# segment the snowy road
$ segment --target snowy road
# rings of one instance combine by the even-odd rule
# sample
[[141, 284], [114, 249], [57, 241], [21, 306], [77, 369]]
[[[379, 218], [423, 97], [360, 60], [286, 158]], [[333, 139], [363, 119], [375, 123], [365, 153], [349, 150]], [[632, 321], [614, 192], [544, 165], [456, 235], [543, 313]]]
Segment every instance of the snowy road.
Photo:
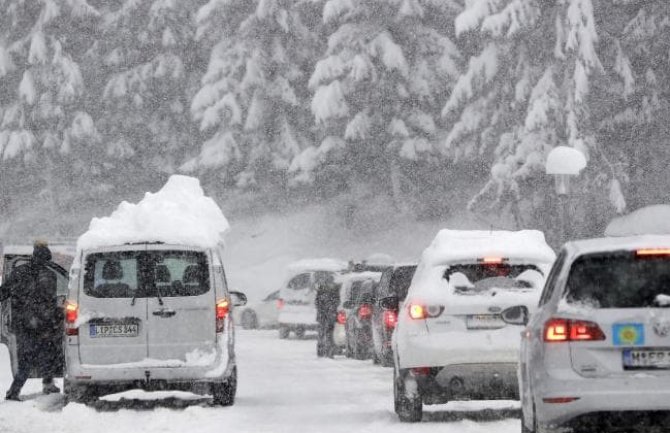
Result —
[[[391, 370], [373, 366], [371, 361], [315, 359], [315, 340], [278, 340], [275, 331], [238, 331], [238, 358], [240, 382], [236, 404], [229, 408], [211, 407], [202, 401], [179, 400], [181, 409], [154, 402], [149, 411], [112, 402], [99, 409], [77, 404], [62, 405], [62, 396], [43, 396], [39, 394], [41, 383], [37, 380], [30, 380], [21, 394], [29, 400], [22, 402], [0, 402], [0, 432], [22, 433], [27, 432], [180, 432], [336, 432], [419, 432], [468, 433], [485, 432], [506, 433], [519, 432], [519, 420], [513, 418], [517, 405], [512, 402], [458, 403], [428, 408], [423, 424], [417, 425], [400, 424], [393, 412], [392, 405]], [[0, 391], [3, 396], [11, 380], [6, 348], [0, 345]]]

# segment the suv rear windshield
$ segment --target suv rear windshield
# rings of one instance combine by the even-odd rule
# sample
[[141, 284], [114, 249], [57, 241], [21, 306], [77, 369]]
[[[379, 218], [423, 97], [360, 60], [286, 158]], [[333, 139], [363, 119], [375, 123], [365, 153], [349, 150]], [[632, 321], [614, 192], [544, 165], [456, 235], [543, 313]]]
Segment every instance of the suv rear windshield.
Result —
[[84, 291], [86, 295], [98, 298], [128, 298], [197, 296], [209, 291], [209, 275], [206, 255], [202, 252], [171, 250], [163, 251], [127, 251], [89, 254], [86, 259], [84, 281]]
[[628, 251], [608, 254], [588, 255], [580, 257], [572, 264], [567, 284], [567, 301], [572, 304], [577, 303], [589, 305], [598, 308], [638, 308], [664, 306], [663, 297], [670, 295], [670, 256], [651, 256], [639, 257], [633, 252]]
[[449, 283], [456, 293], [473, 293], [482, 292], [493, 288], [500, 289], [517, 289], [540, 288], [534, 286], [532, 282], [536, 281], [538, 276], [542, 278], [542, 273], [538, 267], [531, 264], [483, 263], [481, 264], [462, 264], [449, 266], [445, 272], [444, 277]]

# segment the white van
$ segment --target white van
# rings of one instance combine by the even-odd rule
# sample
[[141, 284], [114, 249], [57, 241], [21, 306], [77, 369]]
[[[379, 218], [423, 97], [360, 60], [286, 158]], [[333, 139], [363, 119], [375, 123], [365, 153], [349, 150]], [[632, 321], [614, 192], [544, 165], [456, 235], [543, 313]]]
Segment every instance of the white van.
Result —
[[339, 274], [348, 268], [347, 263], [332, 259], [309, 259], [296, 262], [288, 266], [288, 278], [280, 290], [279, 310], [279, 338], [283, 339], [287, 338], [292, 330], [298, 338], [302, 338], [307, 330], [316, 330], [318, 326], [316, 319], [317, 312], [315, 304], [317, 285], [318, 281], [323, 281], [326, 277], [331, 276], [337, 281]]
[[246, 298], [242, 293], [228, 291], [220, 250], [156, 242], [108, 246], [80, 251], [70, 273], [70, 282], [65, 309], [65, 362], [64, 391], [70, 400], [86, 402], [105, 394], [139, 388], [147, 390], [180, 390], [212, 395], [214, 403], [225, 406], [233, 404], [237, 385], [237, 373], [234, 346], [234, 330], [230, 309], [246, 303]]

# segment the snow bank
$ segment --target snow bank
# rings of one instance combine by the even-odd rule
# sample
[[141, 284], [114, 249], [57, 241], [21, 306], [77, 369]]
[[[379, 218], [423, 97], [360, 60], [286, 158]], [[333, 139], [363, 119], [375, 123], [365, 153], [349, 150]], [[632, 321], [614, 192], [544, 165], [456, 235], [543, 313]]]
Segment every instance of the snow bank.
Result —
[[317, 258], [313, 259], [303, 259], [288, 265], [288, 270], [290, 274], [294, 275], [301, 272], [312, 271], [326, 271], [337, 272], [342, 271], [348, 268], [348, 264], [345, 262], [340, 260], [329, 258]]
[[213, 248], [223, 245], [223, 234], [229, 230], [229, 224], [219, 206], [210, 198], [205, 196], [198, 179], [180, 175], [172, 175], [162, 189], [156, 193], [146, 193], [144, 197], [137, 205], [123, 201], [109, 217], [95, 218], [91, 221], [88, 231], [79, 238], [77, 244], [77, 251], [140, 242], [159, 242], [205, 248]]
[[625, 236], [631, 236], [645, 234], [670, 234], [670, 205], [659, 205], [645, 207], [637, 210], [627, 215], [613, 219], [607, 227], [605, 231], [605, 235], [614, 237]]
[[520, 260], [531, 260], [551, 264], [555, 259], [555, 253], [547, 244], [543, 233], [536, 230], [509, 231], [457, 230], [444, 229], [439, 232], [429, 247], [423, 251], [422, 263], [435, 266], [466, 260], [470, 261], [485, 257], [499, 257], [506, 258], [511, 261]]

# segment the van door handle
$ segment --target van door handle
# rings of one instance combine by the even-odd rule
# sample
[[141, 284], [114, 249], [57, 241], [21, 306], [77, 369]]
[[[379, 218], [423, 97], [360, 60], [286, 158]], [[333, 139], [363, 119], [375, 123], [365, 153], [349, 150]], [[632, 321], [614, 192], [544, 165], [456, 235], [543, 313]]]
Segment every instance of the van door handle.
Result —
[[160, 310], [153, 311], [153, 315], [165, 318], [168, 318], [173, 316], [177, 314], [175, 310], [166, 309], [162, 309]]

